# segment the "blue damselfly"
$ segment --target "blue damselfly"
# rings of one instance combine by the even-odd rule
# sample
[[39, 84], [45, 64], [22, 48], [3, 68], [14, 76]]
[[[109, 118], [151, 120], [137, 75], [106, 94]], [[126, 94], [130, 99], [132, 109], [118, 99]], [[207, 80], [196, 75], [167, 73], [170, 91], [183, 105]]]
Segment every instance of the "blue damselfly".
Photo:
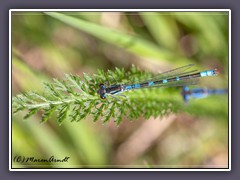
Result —
[[228, 94], [228, 89], [215, 89], [201, 88], [197, 88], [189, 89], [189, 87], [188, 86], [184, 86], [181, 93], [183, 97], [184, 102], [188, 103], [187, 102], [191, 99], [189, 98], [196, 98], [196, 99], [200, 98], [204, 98], [210, 95], [217, 94]]
[[104, 84], [100, 84], [97, 92], [103, 100], [104, 99], [105, 99], [107, 95], [112, 96], [123, 93], [123, 92], [131, 90], [144, 88], [161, 87], [182, 86], [191, 85], [196, 84], [198, 79], [202, 77], [213, 76], [219, 73], [217, 71], [216, 69], [203, 71], [200, 72], [196, 70], [189, 70], [193, 65], [194, 64], [190, 64], [185, 66], [181, 67], [165, 72], [158, 74], [152, 78], [141, 82], [125, 84], [117, 84], [109, 86], [107, 86]]

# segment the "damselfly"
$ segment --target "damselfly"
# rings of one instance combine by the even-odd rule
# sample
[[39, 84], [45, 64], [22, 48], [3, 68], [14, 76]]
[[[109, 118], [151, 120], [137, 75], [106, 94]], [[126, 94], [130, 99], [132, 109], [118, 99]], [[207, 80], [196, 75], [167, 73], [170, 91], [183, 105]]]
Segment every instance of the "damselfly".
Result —
[[99, 88], [97, 92], [103, 100], [104, 99], [105, 99], [107, 95], [112, 96], [123, 93], [123, 92], [131, 90], [144, 88], [161, 87], [182, 86], [196, 84], [198, 79], [202, 77], [211, 76], [218, 74], [217, 70], [216, 69], [203, 71], [200, 72], [196, 70], [189, 70], [193, 65], [194, 64], [190, 64], [185, 66], [181, 67], [165, 72], [159, 74], [150, 79], [142, 81], [142, 82], [126, 84], [118, 84], [112, 85], [107, 87], [106, 85], [102, 84], [99, 85]]
[[181, 93], [183, 97], [183, 100], [187, 103], [190, 99], [191, 98], [204, 98], [210, 95], [215, 94], [226, 94], [228, 93], [228, 89], [215, 89], [201, 88], [197, 88], [189, 89], [189, 87], [188, 86], [184, 86]]

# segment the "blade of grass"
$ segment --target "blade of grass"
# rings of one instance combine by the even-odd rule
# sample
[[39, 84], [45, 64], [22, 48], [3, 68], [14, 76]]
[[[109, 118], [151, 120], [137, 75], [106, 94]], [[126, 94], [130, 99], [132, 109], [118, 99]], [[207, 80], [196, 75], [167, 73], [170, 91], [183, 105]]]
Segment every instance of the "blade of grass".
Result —
[[95, 129], [85, 122], [79, 123], [74, 122], [72, 123], [68, 123], [64, 124], [64, 126], [69, 134], [77, 150], [78, 149], [82, 151], [77, 151], [78, 154], [84, 156], [83, 159], [88, 165], [105, 165], [107, 157], [106, 148], [101, 144], [103, 140], [102, 141], [101, 136], [97, 135], [97, 133]]
[[155, 38], [159, 45], [163, 45], [165, 47], [169, 49], [173, 49], [177, 47], [178, 43], [178, 39], [179, 33], [177, 28], [176, 21], [170, 16], [158, 13], [152, 12], [151, 13], [147, 12], [142, 12], [140, 14], [144, 21], [147, 27], [151, 33], [154, 38]]
[[[43, 90], [42, 82], [48, 82], [48, 78], [44, 74], [40, 74], [40, 73], [35, 71], [30, 67], [22, 61], [17, 58], [18, 57], [13, 56], [12, 63], [12, 68], [14, 69], [12, 74], [13, 78], [15, 78], [18, 83], [19, 87], [25, 91]], [[30, 82], [32, 83], [29, 83]]]
[[104, 41], [115, 45], [124, 49], [141, 57], [151, 58], [155, 60], [169, 61], [176, 61], [180, 59], [183, 60], [190, 62], [191, 61], [182, 57], [176, 57], [176, 55], [165, 49], [159, 47], [153, 43], [139, 37], [123, 33], [119, 31], [112, 29], [104, 27], [100, 25], [89, 22], [70, 16], [55, 12], [46, 12], [44, 13], [67, 24], [82, 31], [86, 32], [97, 38], [98, 38]]

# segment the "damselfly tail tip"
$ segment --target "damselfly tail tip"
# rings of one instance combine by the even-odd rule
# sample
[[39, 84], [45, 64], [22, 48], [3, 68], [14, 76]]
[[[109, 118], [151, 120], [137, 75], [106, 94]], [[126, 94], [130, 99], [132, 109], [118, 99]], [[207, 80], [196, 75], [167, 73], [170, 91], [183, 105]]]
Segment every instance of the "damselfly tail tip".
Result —
[[214, 71], [215, 75], [216, 75], [220, 74], [217, 68], [215, 68]]

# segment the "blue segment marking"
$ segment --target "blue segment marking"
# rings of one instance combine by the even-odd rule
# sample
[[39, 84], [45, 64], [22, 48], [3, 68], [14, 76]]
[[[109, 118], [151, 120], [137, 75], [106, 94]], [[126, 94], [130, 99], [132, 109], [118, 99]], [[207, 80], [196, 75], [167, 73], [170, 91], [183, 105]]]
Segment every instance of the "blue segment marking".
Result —
[[185, 94], [184, 99], [186, 102], [190, 100], [190, 95], [186, 95]]
[[136, 84], [135, 83], [134, 88], [140, 88], [140, 84]]
[[195, 98], [202, 98], [207, 96], [207, 94], [202, 92], [192, 92], [192, 97]]
[[176, 79], [178, 82], [180, 80], [179, 76], [177, 76]]
[[214, 70], [208, 70], [206, 71], [200, 72], [201, 77], [209, 76], [213, 76], [215, 74]]
[[150, 86], [154, 85], [154, 83], [155, 82], [151, 81], [147, 84]]
[[207, 76], [207, 75], [206, 71], [204, 71], [200, 73], [201, 77]]
[[126, 90], [131, 90], [132, 88], [132, 86], [130, 85], [128, 86], [126, 86]]
[[125, 90], [129, 90], [137, 88], [140, 88], [141, 87], [140, 84], [135, 84], [133, 85], [129, 85], [125, 87]]
[[185, 86], [185, 91], [189, 91], [189, 87], [187, 86]]
[[166, 79], [165, 79], [161, 82], [166, 83], [169, 81]]

